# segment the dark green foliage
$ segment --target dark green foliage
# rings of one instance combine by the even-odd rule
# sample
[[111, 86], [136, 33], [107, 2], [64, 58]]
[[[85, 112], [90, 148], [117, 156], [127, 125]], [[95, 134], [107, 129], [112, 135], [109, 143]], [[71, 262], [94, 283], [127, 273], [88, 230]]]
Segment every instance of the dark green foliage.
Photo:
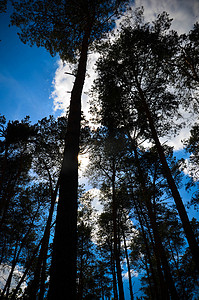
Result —
[[63, 60], [75, 61], [76, 56], [81, 52], [81, 46], [84, 34], [91, 25], [92, 28], [89, 39], [89, 43], [99, 38], [108, 31], [113, 28], [114, 22], [114, 18], [109, 18], [109, 14], [112, 14], [119, 10], [119, 4], [122, 4], [126, 1], [100, 1], [96, 0], [92, 1], [86, 0], [75, 1], [71, 0], [40, 1], [27, 0], [23, 1], [13, 1], [14, 12], [11, 21], [12, 25], [15, 25], [21, 29], [19, 36], [23, 43], [29, 43], [31, 46], [35, 44], [39, 47], [44, 46], [51, 55], [55, 55], [58, 53]]
[[7, 6], [7, 0], [0, 0], [0, 13], [2, 13], [6, 12]]
[[104, 125], [112, 128], [117, 127], [128, 127], [130, 130], [139, 128], [140, 134], [144, 134], [146, 138], [150, 138], [150, 133], [148, 128], [147, 117], [141, 99], [140, 88], [153, 117], [156, 128], [160, 136], [168, 134], [173, 125], [172, 120], [177, 111], [179, 100], [174, 93], [169, 87], [168, 76], [172, 69], [167, 69], [168, 61], [175, 52], [176, 34], [168, 34], [167, 31], [170, 25], [170, 20], [167, 14], [161, 14], [153, 24], [154, 25], [141, 23], [133, 25], [131, 20], [127, 18], [127, 24], [123, 25], [121, 30], [113, 44], [108, 44], [108, 48], [102, 49], [103, 54], [97, 65], [98, 65], [99, 78], [96, 82], [95, 86], [98, 90], [98, 95], [99, 103], [102, 104], [101, 109], [102, 121]]

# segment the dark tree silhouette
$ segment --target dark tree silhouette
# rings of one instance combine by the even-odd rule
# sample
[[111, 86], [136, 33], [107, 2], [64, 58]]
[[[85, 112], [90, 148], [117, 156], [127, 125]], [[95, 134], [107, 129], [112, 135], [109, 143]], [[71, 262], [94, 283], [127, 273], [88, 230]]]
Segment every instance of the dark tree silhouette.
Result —
[[78, 61], [78, 65], [75, 80], [71, 94], [70, 108], [69, 112], [67, 130], [65, 140], [65, 145], [64, 158], [60, 178], [60, 183], [59, 200], [54, 241], [54, 247], [51, 270], [50, 281], [50, 286], [48, 299], [62, 299], [64, 295], [74, 300], [76, 296], [76, 260], [77, 230], [77, 197], [78, 175], [78, 161], [81, 109], [81, 96], [85, 78], [88, 50], [92, 42], [113, 27], [115, 18], [118, 14], [120, 5], [128, 1], [92, 1], [88, 0], [72, 1], [71, 0], [65, 1], [58, 0], [41, 2], [43, 1], [33, 1], [27, 0], [13, 3], [14, 11], [12, 18], [12, 24], [17, 26], [21, 29], [20, 38], [25, 43], [27, 42], [32, 45], [43, 46], [53, 55], [59, 53], [62, 60]]

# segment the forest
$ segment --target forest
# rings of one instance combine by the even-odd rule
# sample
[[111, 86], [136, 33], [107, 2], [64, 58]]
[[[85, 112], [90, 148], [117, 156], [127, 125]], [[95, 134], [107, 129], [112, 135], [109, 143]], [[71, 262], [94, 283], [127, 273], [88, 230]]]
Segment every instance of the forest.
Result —
[[[33, 124], [27, 115], [21, 120], [7, 120], [5, 115], [0, 116], [0, 299], [61, 300], [145, 300], [199, 300], [199, 220], [189, 214], [189, 208], [198, 213], [199, 207], [199, 179], [198, 175], [199, 155], [199, 22], [187, 33], [179, 34], [171, 28], [172, 20], [167, 12], [161, 12], [151, 24], [145, 21], [143, 7], [132, 9], [131, 1], [79, 0], [25, 0], [11, 2], [13, 11], [10, 18], [11, 25], [18, 28], [20, 41], [31, 46], [44, 47], [52, 56], [59, 55], [63, 62], [70, 62], [73, 66], [72, 75], [74, 79], [70, 103], [66, 116], [56, 118], [52, 115], [45, 117]], [[87, 69], [88, 55], [92, 52], [100, 54], [96, 64], [96, 76], [89, 94], [91, 121], [82, 112], [81, 100]], [[175, 149], [166, 143], [186, 127], [190, 130], [189, 138], [183, 140], [183, 155], [177, 157]], [[89, 185], [79, 184], [78, 171], [81, 167], [80, 157], [85, 154], [89, 159], [83, 173]], [[7, 1], [0, 1], [0, 11], [5, 12]], [[189, 199], [183, 199], [182, 190], [186, 190]], [[94, 203], [100, 203], [101, 210], [97, 210]], [[128, 285], [128, 296], [125, 291], [124, 285]]]

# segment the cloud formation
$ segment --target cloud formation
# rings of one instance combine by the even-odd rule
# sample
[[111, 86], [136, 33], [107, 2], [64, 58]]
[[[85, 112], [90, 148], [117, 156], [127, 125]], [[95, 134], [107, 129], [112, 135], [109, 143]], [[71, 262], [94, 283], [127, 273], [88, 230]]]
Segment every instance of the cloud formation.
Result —
[[[62, 111], [61, 115], [64, 115], [67, 110], [68, 106], [69, 108], [71, 92], [75, 78], [74, 76], [66, 74], [66, 72], [71, 73], [72, 69], [71, 65], [67, 63], [65, 64], [60, 60], [57, 62], [58, 66], [53, 81], [53, 91], [51, 95], [52, 99], [53, 97], [54, 109], [55, 111], [60, 110]], [[82, 109], [84, 113], [87, 117], [88, 120], [90, 116], [89, 113], [88, 95], [87, 95], [96, 76], [95, 69], [95, 63], [99, 55], [97, 53], [93, 53], [88, 55], [87, 71], [83, 90], [82, 99]]]
[[135, 7], [139, 7], [143, 6], [144, 8], [145, 15], [146, 21], [152, 21], [156, 16], [164, 11], [165, 11], [169, 14], [172, 19], [173, 17], [172, 28], [175, 30], [180, 34], [187, 32], [192, 28], [194, 23], [199, 20], [199, 1], [197, 0], [166, 0], [168, 1], [162, 0], [135, 0]]

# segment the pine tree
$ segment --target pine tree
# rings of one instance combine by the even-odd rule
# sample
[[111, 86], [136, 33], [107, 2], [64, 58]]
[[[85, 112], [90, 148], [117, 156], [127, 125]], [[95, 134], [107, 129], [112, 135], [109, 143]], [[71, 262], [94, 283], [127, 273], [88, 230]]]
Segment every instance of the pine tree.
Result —
[[98, 98], [101, 105], [101, 114], [103, 124], [112, 127], [118, 127], [122, 128], [131, 134], [137, 134], [140, 138], [147, 139], [155, 144], [164, 171], [164, 175], [167, 180], [170, 189], [183, 225], [184, 231], [197, 269], [199, 270], [199, 248], [195, 237], [183, 203], [167, 162], [165, 153], [159, 138], [177, 129], [173, 121], [174, 116], [178, 116], [178, 108], [183, 99], [179, 99], [173, 88], [172, 92], [170, 88], [169, 76], [172, 71], [172, 66], [168, 63], [177, 50], [176, 41], [178, 40], [175, 33], [166, 33], [170, 26], [170, 21], [167, 15], [164, 13], [157, 18], [153, 25], [145, 24], [142, 19], [142, 14], [137, 14], [137, 23], [132, 24], [130, 19], [123, 25], [118, 37], [109, 48], [102, 49], [103, 55], [98, 63], [99, 76], [96, 82], [95, 88], [98, 92]]
[[114, 23], [114, 19], [118, 13], [120, 5], [128, 1], [92, 1], [88, 0], [84, 1], [65, 1], [57, 0], [44, 2], [39, 0], [35, 1], [24, 1], [14, 2], [14, 12], [12, 18], [12, 24], [18, 26], [21, 30], [20, 37], [23, 42], [28, 42], [32, 45], [43, 46], [54, 56], [57, 52], [62, 59], [71, 61], [78, 60], [78, 65], [75, 80], [71, 94], [70, 108], [69, 112], [67, 129], [66, 133], [64, 157], [60, 179], [59, 203], [58, 207], [54, 243], [54, 247], [50, 280], [49, 299], [62, 299], [63, 295], [76, 299], [76, 265], [77, 225], [77, 198], [78, 176], [78, 159], [81, 113], [81, 96], [85, 78], [88, 50], [94, 40], [101, 37], [106, 32], [112, 28]]

